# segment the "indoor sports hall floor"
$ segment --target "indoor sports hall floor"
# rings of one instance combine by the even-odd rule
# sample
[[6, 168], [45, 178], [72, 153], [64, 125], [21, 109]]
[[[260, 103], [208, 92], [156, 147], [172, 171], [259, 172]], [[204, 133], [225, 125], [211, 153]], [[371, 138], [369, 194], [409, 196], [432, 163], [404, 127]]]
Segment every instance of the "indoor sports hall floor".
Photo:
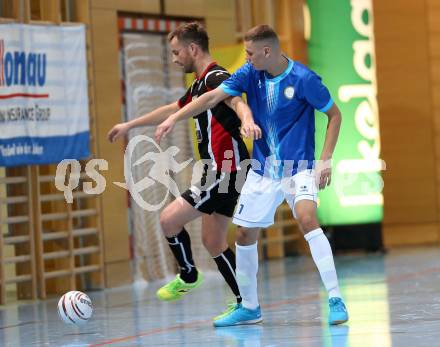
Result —
[[260, 325], [213, 329], [210, 319], [224, 309], [229, 292], [217, 275], [208, 275], [204, 284], [181, 301], [173, 303], [163, 303], [156, 300], [154, 293], [161, 283], [154, 283], [143, 289], [125, 288], [89, 293], [95, 306], [95, 313], [88, 325], [80, 329], [64, 325], [58, 317], [56, 310], [56, 299], [33, 303], [10, 304], [0, 309], [0, 346], [110, 346], [114, 347], [131, 346], [203, 346], [212, 347], [235, 346], [257, 347], [294, 346], [347, 346], [374, 347], [403, 346], [440, 346], [440, 247], [396, 250], [384, 255], [340, 255], [336, 259], [343, 294], [350, 313], [350, 320], [348, 324], [329, 328], [325, 323], [327, 315], [327, 299], [311, 259], [307, 257], [288, 258], [284, 260], [265, 262], [260, 265], [259, 289], [263, 312], [264, 322]]

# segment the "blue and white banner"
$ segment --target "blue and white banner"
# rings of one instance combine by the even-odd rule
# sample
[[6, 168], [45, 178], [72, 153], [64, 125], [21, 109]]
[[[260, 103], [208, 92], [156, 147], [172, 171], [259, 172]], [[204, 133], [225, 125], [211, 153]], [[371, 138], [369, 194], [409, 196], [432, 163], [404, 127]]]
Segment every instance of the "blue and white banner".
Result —
[[15, 166], [19, 165], [57, 163], [64, 159], [82, 159], [89, 156], [89, 119], [85, 30], [83, 25], [65, 27], [12, 24], [1, 24], [0, 29], [0, 166]]

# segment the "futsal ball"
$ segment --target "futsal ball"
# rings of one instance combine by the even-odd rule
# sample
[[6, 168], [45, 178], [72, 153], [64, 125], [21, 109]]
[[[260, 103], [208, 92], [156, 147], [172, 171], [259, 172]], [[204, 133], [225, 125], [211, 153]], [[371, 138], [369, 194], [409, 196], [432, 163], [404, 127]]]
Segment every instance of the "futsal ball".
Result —
[[93, 311], [93, 307], [92, 303], [90, 299], [86, 294], [79, 291], [69, 291], [61, 297], [58, 303], [58, 311], [59, 315], [64, 322], [68, 324], [79, 326], [83, 325], [91, 318]]

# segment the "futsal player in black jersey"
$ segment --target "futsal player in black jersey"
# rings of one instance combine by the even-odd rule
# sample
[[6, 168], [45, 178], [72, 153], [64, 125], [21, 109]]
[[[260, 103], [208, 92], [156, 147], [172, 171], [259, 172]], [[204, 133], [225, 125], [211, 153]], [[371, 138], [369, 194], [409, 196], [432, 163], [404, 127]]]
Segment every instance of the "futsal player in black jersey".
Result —
[[[195, 124], [199, 153], [205, 164], [201, 182], [191, 187], [166, 207], [160, 215], [160, 222], [164, 234], [180, 268], [180, 272], [176, 278], [158, 290], [157, 295], [160, 300], [169, 301], [177, 300], [202, 283], [203, 275], [197, 268], [192, 256], [190, 237], [184, 225], [197, 218], [202, 217], [202, 242], [216, 263], [218, 268], [237, 299], [237, 303], [242, 302], [235, 275], [235, 255], [226, 242], [227, 232], [239, 195], [235, 187], [237, 171], [248, 169], [239, 165], [242, 161], [250, 158], [242, 138], [251, 136], [257, 139], [261, 137], [261, 130], [254, 122], [251, 114], [240, 97], [232, 97], [204, 112], [193, 117]], [[115, 125], [108, 133], [108, 138], [112, 142], [125, 135], [133, 127], [158, 125], [178, 110], [202, 94], [217, 87], [230, 76], [226, 70], [214, 62], [209, 52], [209, 38], [204, 28], [199, 23], [187, 23], [179, 27], [169, 34], [168, 38], [174, 63], [182, 67], [186, 73], [195, 73], [195, 78], [190, 88], [178, 101], [158, 108], [149, 113], [131, 121]], [[225, 168], [223, 163], [229, 163]]]

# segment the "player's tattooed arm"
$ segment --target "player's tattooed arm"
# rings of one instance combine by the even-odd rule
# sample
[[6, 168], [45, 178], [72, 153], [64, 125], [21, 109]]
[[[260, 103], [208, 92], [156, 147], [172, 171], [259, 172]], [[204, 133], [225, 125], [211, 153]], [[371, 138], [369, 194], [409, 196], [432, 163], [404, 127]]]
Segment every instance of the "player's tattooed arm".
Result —
[[260, 139], [262, 135], [261, 130], [259, 126], [255, 124], [252, 113], [249, 107], [240, 96], [234, 96], [236, 97], [231, 97], [225, 100], [225, 103], [232, 109], [233, 109], [241, 121], [241, 127], [240, 131], [242, 136], [246, 138], [252, 137], [255, 139]]
[[187, 104], [181, 109], [174, 113], [159, 125], [156, 130], [155, 135], [156, 140], [159, 144], [162, 137], [167, 135], [173, 128], [175, 123], [180, 120], [187, 119], [193, 116], [193, 115], [197, 115], [213, 107], [228, 97], [229, 95], [224, 92], [220, 87], [206, 93], [199, 97], [195, 100]]

